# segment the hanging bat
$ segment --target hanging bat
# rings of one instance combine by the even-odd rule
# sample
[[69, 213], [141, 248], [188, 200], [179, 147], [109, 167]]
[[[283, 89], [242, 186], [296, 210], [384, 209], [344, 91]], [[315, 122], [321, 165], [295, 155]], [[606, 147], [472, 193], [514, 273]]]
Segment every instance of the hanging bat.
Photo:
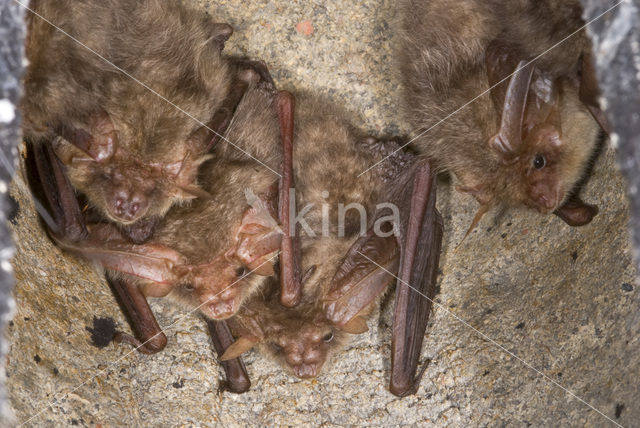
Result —
[[[121, 226], [123, 232], [136, 242], [142, 242], [150, 236], [155, 225], [170, 207], [203, 195], [197, 184], [197, 173], [215, 139], [214, 131], [223, 126], [225, 119], [214, 113], [225, 110], [225, 99], [234, 97], [234, 78], [239, 72], [231, 59], [220, 53], [233, 28], [226, 24], [215, 23], [177, 2], [118, 0], [64, 1], [31, 1], [32, 13], [28, 13], [29, 31], [26, 49], [29, 65], [24, 79], [25, 95], [22, 102], [25, 139], [35, 144], [51, 144], [64, 165], [71, 186], [86, 196], [88, 203], [109, 220]], [[72, 227], [62, 233], [68, 236], [75, 232]]]
[[[554, 212], [570, 225], [577, 226], [589, 223], [598, 209], [581, 201], [576, 186], [583, 176], [595, 151], [599, 130], [591, 112], [606, 129], [606, 124], [596, 102], [597, 91], [590, 56], [590, 43], [583, 30], [570, 37], [583, 26], [579, 1], [522, 1], [506, 2], [467, 0], [453, 12], [448, 2], [439, 0], [428, 2], [407, 0], [404, 4], [402, 48], [399, 52], [410, 121], [425, 134], [416, 140], [415, 149], [438, 169], [452, 172], [459, 181], [458, 190], [473, 195], [481, 207], [471, 227], [493, 205], [526, 206], [543, 213]], [[562, 46], [553, 50], [554, 45], [561, 42]]]
[[[132, 336], [122, 333], [116, 333], [114, 341], [132, 343], [139, 346], [140, 352], [150, 354], [161, 351], [166, 345], [167, 340], [149, 306], [144, 293], [138, 284], [112, 272], [107, 274], [107, 279], [129, 322], [140, 341]], [[61, 205], [61, 199], [56, 191], [73, 196], [73, 190], [67, 180], [56, 181], [63, 173], [59, 160], [47, 144], [34, 145], [27, 144], [26, 170], [32, 189], [36, 194], [36, 201], [45, 200], [52, 204], [49, 211], [44, 207], [38, 211], [47, 217], [53, 217], [68, 209], [70, 205]], [[249, 390], [250, 381], [241, 357], [226, 361], [222, 364], [227, 380], [220, 383], [220, 391], [228, 390], [237, 394]], [[220, 357], [232, 343], [233, 339], [225, 322], [206, 320], [215, 351]], [[94, 225], [96, 230], [89, 232], [87, 239], [119, 239], [121, 244], [130, 247], [131, 243], [123, 238], [113, 224]], [[165, 248], [158, 246], [147, 252], [151, 261], [155, 255], [160, 270], [165, 269], [176, 259], [177, 253]], [[54, 229], [52, 236], [59, 241], [68, 245], [77, 243], [72, 238], [59, 236]], [[78, 213], [78, 224], [84, 228], [85, 216], [81, 215], [77, 200], [73, 211]], [[52, 191], [49, 199], [39, 199], [43, 192]], [[117, 257], [118, 248], [113, 247], [111, 253]], [[57, 188], [51, 188], [51, 183], [58, 184]], [[91, 244], [85, 242], [86, 247], [91, 249]], [[40, 168], [34, 168], [35, 161]], [[165, 258], [156, 257], [161, 253]]]
[[[60, 247], [97, 262], [111, 272], [111, 276], [131, 284], [144, 296], [169, 297], [184, 303], [191, 309], [198, 309], [209, 319], [220, 320], [230, 317], [238, 310], [244, 299], [258, 288], [262, 277], [273, 275], [276, 257], [284, 240], [277, 210], [278, 194], [276, 176], [268, 169], [257, 165], [250, 159], [243, 162], [216, 155], [203, 165], [201, 176], [203, 187], [212, 196], [199, 199], [191, 205], [173, 208], [159, 224], [152, 239], [144, 244], [131, 243], [114, 225], [102, 223], [89, 226], [89, 238], [79, 242], [55, 238]], [[279, 169], [283, 158], [278, 125], [278, 112], [272, 104], [278, 102], [283, 96], [275, 96], [272, 88], [254, 88], [254, 84], [238, 107], [237, 118], [244, 126], [240, 127], [233, 120], [226, 135], [235, 137], [241, 145], [246, 138], [257, 137], [272, 149], [270, 156], [264, 158], [272, 169]], [[244, 123], [245, 105], [262, 114], [276, 125], [267, 130], [257, 127], [255, 132], [245, 134], [251, 125]]]
[[[429, 165], [419, 163], [405, 152], [393, 153], [399, 146], [394, 142], [382, 142], [372, 138], [358, 138], [353, 129], [334, 108], [316, 100], [304, 98], [298, 104], [294, 166], [300, 206], [322, 205], [328, 212], [311, 211], [307, 219], [309, 231], [322, 232], [322, 237], [306, 234], [302, 242], [303, 300], [296, 308], [286, 309], [279, 305], [278, 290], [273, 284], [252, 298], [229, 323], [237, 340], [227, 350], [221, 359], [235, 358], [257, 345], [262, 352], [273, 358], [299, 378], [317, 377], [322, 368], [345, 344], [349, 335], [367, 331], [366, 320], [390, 283], [397, 279], [390, 392], [402, 396], [416, 392], [421, 374], [416, 376], [421, 347], [434, 293], [442, 233], [442, 222], [435, 208], [435, 190]], [[353, 183], [352, 171], [360, 170], [389, 155], [380, 170], [370, 172], [360, 181]], [[350, 203], [364, 210], [358, 215], [340, 217], [339, 204], [346, 206]], [[400, 211], [397, 217], [389, 216], [389, 203]], [[367, 213], [371, 219], [368, 225], [363, 213]], [[313, 142], [322, 135], [323, 144]]]

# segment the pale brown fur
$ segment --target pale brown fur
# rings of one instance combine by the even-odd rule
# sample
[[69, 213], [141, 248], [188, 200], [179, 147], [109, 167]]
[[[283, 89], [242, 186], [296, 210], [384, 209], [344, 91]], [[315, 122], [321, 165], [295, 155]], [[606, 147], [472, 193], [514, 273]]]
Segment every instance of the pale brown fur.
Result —
[[[583, 29], [558, 48], [546, 51], [582, 26], [579, 1], [545, 0], [487, 1], [467, 0], [453, 4], [445, 0], [404, 0], [402, 19], [402, 42], [398, 52], [403, 77], [407, 114], [417, 133], [425, 133], [412, 144], [418, 152], [430, 159], [439, 170], [452, 172], [460, 182], [460, 188], [470, 192], [482, 203], [502, 203], [508, 205], [528, 205], [545, 212], [532, 201], [531, 176], [533, 156], [550, 147], [530, 148], [520, 155], [520, 162], [506, 166], [499, 155], [490, 149], [487, 142], [498, 131], [501, 115], [492, 104], [485, 62], [485, 52], [492, 41], [497, 39], [517, 49], [523, 60], [545, 53], [535, 64], [553, 76], [570, 76], [560, 84], [560, 113], [562, 120], [562, 146], [548, 162], [554, 166], [545, 170], [545, 180], [558, 189], [560, 196], [554, 209], [561, 205], [584, 172], [596, 144], [598, 128], [588, 111], [578, 100], [576, 82], [579, 59], [591, 47]], [[476, 100], [460, 110], [455, 111], [478, 96]]]
[[[81, 2], [68, 0], [40, 1], [31, 3], [37, 13], [148, 87], [142, 85], [37, 16], [31, 16], [27, 49], [29, 64], [25, 78], [25, 94], [22, 104], [25, 121], [25, 137], [34, 142], [52, 139], [60, 127], [81, 129], [92, 135], [97, 131], [90, 126], [94, 118], [106, 113], [116, 131], [117, 145], [115, 154], [104, 162], [86, 162], [87, 156], [70, 145], [59, 150], [66, 152], [68, 173], [73, 186], [87, 195], [89, 202], [114, 222], [128, 224], [144, 218], [163, 216], [172, 204], [193, 198], [176, 187], [194, 184], [203, 149], [207, 142], [189, 140], [193, 132], [209, 121], [228, 93], [231, 76], [228, 60], [221, 55], [221, 35], [230, 30], [227, 25], [213, 23], [209, 18], [174, 1], [148, 0], [90, 0]], [[132, 197], [149, 198], [148, 205], [130, 220], [114, 214], [114, 196], [117, 192]], [[181, 162], [183, 167], [167, 171], [161, 167]], [[163, 100], [154, 91], [171, 102]]]
[[[354, 181], [354, 175], [381, 159], [386, 153], [376, 152], [377, 145], [370, 139], [366, 139], [355, 130], [347, 118], [348, 114], [323, 100], [302, 94], [296, 100], [294, 155], [294, 169], [299, 213], [307, 206], [314, 206], [304, 218], [311, 231], [301, 230], [302, 246], [303, 298], [296, 308], [284, 308], [279, 302], [278, 284], [272, 278], [263, 291], [254, 295], [229, 322], [234, 334], [239, 340], [233, 353], [246, 351], [252, 344], [258, 344], [258, 349], [295, 375], [302, 378], [316, 377], [346, 343], [349, 335], [328, 320], [322, 302], [333, 286], [332, 279], [349, 249], [368, 225], [365, 217], [361, 230], [360, 214], [354, 209], [346, 211], [343, 231], [341, 233], [338, 204], [361, 203], [368, 219], [374, 214], [375, 206], [387, 186], [386, 175], [379, 170], [367, 172], [361, 180]], [[367, 305], [360, 315], [366, 318], [377, 304], [377, 298]], [[323, 225], [323, 206], [327, 207], [326, 226]], [[262, 140], [253, 138], [254, 145]], [[329, 234], [323, 235], [323, 226]]]

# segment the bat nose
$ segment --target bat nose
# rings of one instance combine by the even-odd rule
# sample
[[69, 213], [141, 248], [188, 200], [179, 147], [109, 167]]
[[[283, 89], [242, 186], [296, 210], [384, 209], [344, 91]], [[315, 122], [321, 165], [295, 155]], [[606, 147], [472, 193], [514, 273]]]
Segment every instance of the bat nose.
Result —
[[125, 221], [131, 221], [141, 216], [142, 213], [146, 210], [147, 204], [146, 199], [142, 195], [136, 194], [131, 195], [131, 193], [125, 190], [120, 190], [116, 192], [113, 204], [113, 213], [116, 217]]
[[555, 208], [556, 203], [555, 198], [551, 198], [546, 195], [543, 194], [538, 197], [538, 202], [539, 206], [548, 211], [553, 210], [551, 209]]
[[300, 364], [293, 369], [296, 376], [303, 379], [315, 378], [318, 374], [318, 370], [319, 366], [316, 364]]

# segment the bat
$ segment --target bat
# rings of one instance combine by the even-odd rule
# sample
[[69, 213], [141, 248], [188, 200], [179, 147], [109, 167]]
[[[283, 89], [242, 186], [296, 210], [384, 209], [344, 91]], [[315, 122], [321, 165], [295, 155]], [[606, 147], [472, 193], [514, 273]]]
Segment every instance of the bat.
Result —
[[[224, 311], [229, 309], [228, 299], [234, 300], [234, 289], [214, 301], [215, 296], [198, 294], [199, 286], [211, 290], [212, 284], [207, 282], [208, 278], [217, 279], [217, 266], [224, 266], [234, 279], [244, 276], [241, 262], [252, 263], [257, 261], [248, 259], [258, 251], [277, 245], [270, 252], [277, 251], [278, 236], [265, 236], [255, 229], [256, 224], [246, 222], [239, 224], [235, 234], [225, 235], [219, 231], [229, 229], [225, 223], [234, 212], [227, 210], [232, 196], [244, 200], [243, 185], [251, 185], [250, 179], [237, 181], [242, 173], [248, 178], [253, 169], [245, 164], [243, 168], [235, 167], [239, 174], [233, 174], [234, 166], [214, 161], [204, 178], [213, 188], [217, 176], [228, 176], [235, 185], [236, 194], [232, 195], [233, 183], [227, 193], [215, 195], [220, 199], [204, 198], [192, 209], [185, 207], [175, 210], [159, 231], [160, 241], [183, 242], [180, 247], [193, 261], [202, 256], [200, 249], [211, 256], [209, 263], [187, 264], [188, 257], [157, 242], [144, 245], [138, 243], [114, 224], [101, 222], [85, 225], [90, 213], [81, 214], [71, 184], [62, 170], [60, 161], [53, 151], [54, 144], [28, 144], [27, 173], [37, 201], [44, 200], [46, 206], [40, 211], [47, 217], [75, 221], [70, 223], [80, 228], [84, 234], [69, 234], [76, 229], [67, 225], [61, 229], [56, 221], [47, 221], [52, 237], [62, 248], [101, 263], [107, 270], [107, 279], [134, 331], [134, 336], [120, 332], [113, 339], [136, 346], [140, 352], [151, 354], [164, 349], [167, 341], [147, 303], [146, 296], [163, 296], [179, 285], [174, 296], [188, 302], [198, 302], [197, 298], [212, 297], [212, 301], [203, 306], [203, 312], [214, 318], [224, 318]], [[212, 119], [222, 130], [227, 128], [238, 104], [249, 86], [261, 83], [267, 92], [273, 92], [271, 79], [262, 62], [239, 59], [229, 95]], [[235, 392], [242, 392], [249, 388], [250, 382], [240, 359], [223, 364], [228, 380], [222, 388]], [[221, 355], [230, 342], [224, 322], [209, 323], [209, 328], [215, 350]], [[210, 238], [221, 246], [214, 247], [201, 239], [179, 240], [184, 232], [191, 232], [190, 236], [200, 236], [205, 229], [211, 231]], [[220, 249], [233, 239], [238, 258], [230, 268], [227, 258], [231, 254]], [[268, 202], [259, 199], [252, 201], [265, 209], [269, 208]], [[212, 225], [206, 219], [212, 208], [216, 224]], [[255, 217], [251, 207], [241, 219]], [[271, 189], [254, 187], [257, 191], [266, 190], [269, 201]], [[245, 200], [235, 211], [241, 216]], [[255, 246], [251, 240], [255, 236], [262, 239]], [[260, 184], [269, 182], [262, 173]], [[219, 284], [227, 278], [223, 277], [213, 285]], [[223, 252], [216, 257], [216, 249]], [[195, 230], [184, 226], [183, 221]]]
[[[294, 308], [283, 308], [279, 303], [281, 290], [272, 278], [262, 292], [252, 297], [228, 323], [237, 339], [222, 356], [222, 360], [236, 358], [256, 346], [263, 353], [279, 362], [290, 373], [302, 379], [317, 377], [325, 365], [335, 357], [348, 340], [349, 335], [367, 331], [366, 321], [390, 283], [398, 278], [394, 320], [391, 392], [401, 397], [416, 392], [421, 375], [416, 375], [421, 346], [433, 298], [442, 236], [442, 221], [435, 208], [434, 176], [428, 164], [417, 162], [409, 153], [396, 152], [397, 142], [358, 137], [341, 113], [321, 100], [306, 97], [298, 102], [294, 168], [297, 194], [301, 195], [300, 206], [319, 204], [334, 207], [346, 202], [359, 204], [371, 217], [369, 224], [361, 224], [363, 216], [345, 216], [340, 227], [339, 211], [328, 211], [328, 219], [312, 212], [308, 219], [309, 230], [318, 232], [326, 227], [328, 233], [320, 238], [307, 232], [302, 240], [302, 302]], [[352, 172], [360, 170], [390, 154], [381, 171], [371, 172], [360, 182], [353, 183]], [[401, 215], [390, 222], [379, 222], [390, 215], [384, 208], [377, 209], [383, 202], [399, 208]], [[422, 296], [408, 297], [414, 287]], [[386, 224], [387, 234], [379, 234]], [[322, 144], [313, 140], [322, 136]]]
[[138, 243], [148, 239], [157, 223], [173, 204], [181, 204], [203, 194], [197, 183], [198, 168], [207, 158], [215, 136], [210, 130], [218, 130], [224, 123], [219, 111], [225, 111], [225, 100], [234, 98], [234, 80], [243, 65], [221, 54], [224, 44], [233, 31], [228, 24], [216, 23], [177, 2], [118, 0], [77, 2], [65, 1], [31, 1], [32, 12], [28, 14], [29, 33], [25, 49], [29, 62], [24, 80], [25, 94], [21, 106], [24, 117], [24, 136], [32, 144], [51, 144], [63, 164], [72, 187], [86, 196], [87, 202], [107, 219], [121, 226], [122, 232]]
[[[597, 213], [597, 208], [580, 200], [576, 186], [584, 176], [597, 145], [598, 123], [609, 129], [596, 101], [597, 88], [590, 56], [590, 43], [582, 29], [581, 8], [578, 1], [544, 1], [484, 2], [468, 0], [452, 14], [448, 2], [407, 0], [404, 4], [402, 47], [399, 51], [408, 118], [423, 134], [415, 143], [415, 149], [439, 170], [452, 172], [459, 182], [457, 190], [471, 195], [481, 204], [470, 230], [493, 205], [524, 206], [543, 213], [555, 213], [572, 227], [587, 224]], [[561, 48], [552, 49], [559, 42], [565, 43]]]
[[[119, 259], [118, 245], [111, 245], [113, 240], [119, 241], [121, 247], [128, 249], [133, 245], [124, 238], [113, 224], [84, 225], [85, 217], [81, 214], [77, 201], [71, 198], [62, 202], [75, 201], [76, 205], [60, 205], [63, 199], [56, 192], [73, 195], [73, 190], [61, 170], [59, 161], [51, 149], [50, 145], [43, 144], [37, 145], [27, 144], [26, 171], [33, 191], [38, 195], [51, 191], [48, 198], [36, 199], [45, 201], [49, 204], [38, 211], [50, 218], [49, 213], [71, 208], [77, 213], [76, 224], [82, 227], [86, 236], [80, 241], [86, 250], [91, 251], [92, 247], [98, 248], [101, 244], [111, 248], [111, 254], [102, 257]], [[131, 325], [134, 331], [135, 337], [118, 331], [115, 335], [113, 341], [128, 343], [136, 347], [142, 353], [151, 354], [161, 351], [167, 345], [167, 339], [157, 322], [149, 306], [143, 289], [136, 283], [114, 271], [108, 271], [107, 280]], [[220, 390], [241, 393], [249, 389], [250, 381], [241, 357], [223, 362], [222, 366], [228, 380], [220, 383]], [[207, 320], [208, 327], [215, 351], [220, 357], [233, 341], [228, 328], [224, 321], [214, 322]], [[160, 275], [167, 275], [172, 262], [178, 261], [179, 254], [161, 246], [147, 250], [148, 260], [157, 262], [155, 267], [160, 271]], [[59, 235], [60, 230], [50, 229], [51, 236], [58, 242], [78, 244], [77, 235], [64, 237]], [[163, 294], [163, 290], [152, 290], [151, 294]], [[36, 161], [40, 168], [32, 166]], [[51, 183], [58, 185], [51, 189]], [[57, 223], [47, 222], [55, 227]], [[63, 180], [57, 181], [61, 176]]]

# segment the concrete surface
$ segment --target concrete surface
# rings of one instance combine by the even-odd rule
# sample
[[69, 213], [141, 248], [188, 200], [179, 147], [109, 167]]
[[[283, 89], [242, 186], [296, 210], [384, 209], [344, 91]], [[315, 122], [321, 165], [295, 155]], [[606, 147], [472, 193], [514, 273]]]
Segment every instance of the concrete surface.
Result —
[[[590, 225], [572, 230], [557, 218], [516, 211], [486, 218], [464, 243], [459, 244], [476, 208], [475, 202], [455, 192], [445, 180], [439, 184], [439, 204], [446, 226], [438, 303], [429, 325], [422, 354], [431, 360], [417, 395], [401, 399], [388, 394], [391, 302], [387, 298], [380, 317], [372, 319], [369, 332], [352, 342], [341, 358], [314, 381], [300, 381], [282, 372], [276, 364], [252, 352], [245, 358], [254, 386], [246, 395], [216, 395], [219, 373], [203, 321], [158, 301], [152, 305], [170, 340], [166, 350], [154, 356], [140, 355], [125, 347], [101, 343], [100, 331], [128, 327], [106, 285], [89, 265], [62, 254], [45, 236], [19, 181], [15, 188], [22, 209], [13, 226], [18, 239], [15, 265], [18, 310], [7, 335], [11, 345], [7, 363], [8, 385], [17, 419], [27, 426], [236, 426], [252, 423], [264, 425], [387, 425], [420, 424], [424, 426], [615, 426], [605, 416], [624, 426], [637, 426], [640, 413], [638, 378], [640, 363], [638, 286], [627, 233], [628, 210], [623, 181], [614, 164], [615, 153], [608, 149], [599, 161], [584, 196], [587, 201], [597, 203], [602, 211]], [[280, 87], [318, 91], [364, 115], [363, 128], [375, 131], [409, 132], [399, 116], [398, 82], [394, 75], [392, 57], [394, 0], [354, 2], [235, 1], [197, 2], [217, 18], [231, 23], [236, 31], [226, 49], [266, 59]]]

